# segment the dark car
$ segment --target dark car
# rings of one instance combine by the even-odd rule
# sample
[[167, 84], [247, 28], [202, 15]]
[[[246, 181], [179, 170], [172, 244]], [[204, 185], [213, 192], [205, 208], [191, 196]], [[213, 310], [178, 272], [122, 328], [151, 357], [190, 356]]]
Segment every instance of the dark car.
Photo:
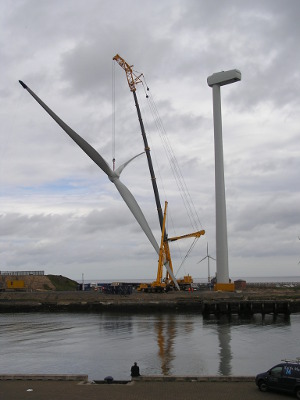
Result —
[[273, 390], [285, 392], [294, 393], [299, 400], [300, 398], [300, 360], [299, 358], [296, 360], [285, 360], [281, 363], [276, 365], [269, 370], [256, 376], [256, 383], [259, 389], [264, 392], [270, 389]]

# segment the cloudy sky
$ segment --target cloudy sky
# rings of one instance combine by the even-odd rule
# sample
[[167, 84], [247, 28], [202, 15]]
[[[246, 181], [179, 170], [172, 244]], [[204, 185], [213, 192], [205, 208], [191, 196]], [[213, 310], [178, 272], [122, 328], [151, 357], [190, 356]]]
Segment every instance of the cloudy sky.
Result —
[[[208, 262], [196, 263], [206, 255], [207, 242], [212, 258], [216, 255], [215, 232], [214, 140], [213, 134], [212, 91], [207, 84], [207, 77], [215, 72], [237, 68], [242, 72], [242, 81], [222, 88], [223, 137], [228, 228], [229, 273], [232, 278], [255, 276], [299, 276], [300, 246], [300, 113], [299, 0], [107, 0], [0, 0], [0, 51], [1, 67], [0, 106], [1, 128], [0, 169], [0, 270], [44, 270], [46, 274], [61, 274], [80, 281], [83, 273], [85, 279], [155, 279], [157, 267], [157, 255], [112, 183], [18, 83], [20, 78], [55, 112], [98, 151], [111, 166], [114, 155], [117, 167], [144, 149], [133, 97], [127, 84], [125, 73], [112, 59], [117, 52], [138, 71], [143, 73], [150, 91], [147, 99], [143, 85], [138, 85], [137, 92], [148, 137], [162, 203], [168, 201], [168, 234], [172, 236], [194, 232], [194, 219], [189, 217], [169, 161], [176, 161], [198, 218], [197, 229], [205, 229], [206, 235], [200, 238], [184, 264], [180, 265], [193, 240], [189, 238], [170, 245], [177, 278], [189, 272], [194, 278], [208, 278]], [[160, 231], [146, 157], [143, 153], [124, 170], [121, 178], [137, 199], [159, 244]], [[215, 261], [210, 261], [211, 276], [216, 271]]]

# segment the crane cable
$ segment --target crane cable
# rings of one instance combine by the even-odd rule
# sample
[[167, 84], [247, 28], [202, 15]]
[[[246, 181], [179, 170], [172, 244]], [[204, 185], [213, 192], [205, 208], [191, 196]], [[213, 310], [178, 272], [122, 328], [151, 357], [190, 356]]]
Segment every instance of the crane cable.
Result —
[[[199, 225], [202, 229], [202, 224], [186, 184], [178, 162], [168, 137], [159, 114], [158, 110], [153, 98], [152, 94], [148, 95], [149, 88], [143, 75], [143, 79], [142, 83], [144, 91], [148, 100], [148, 104], [157, 130], [162, 141], [164, 149], [176, 182], [178, 188], [189, 218], [191, 224], [194, 230], [199, 230]], [[192, 250], [198, 241], [199, 237], [195, 237], [192, 243], [182, 261], [175, 275], [176, 276], [184, 264], [186, 260], [189, 256]]]
[[179, 267], [178, 268], [176, 273], [175, 276], [175, 278], [184, 264], [186, 260], [189, 256], [192, 250], [196, 244], [199, 238], [200, 237], [195, 237], [194, 240], [188, 250]]
[[115, 169], [115, 124], [116, 118], [115, 95], [115, 63], [116, 62], [112, 61], [112, 154], [113, 172]]
[[[192, 226], [194, 230], [200, 230], [199, 225], [202, 229], [202, 224], [199, 217], [196, 209], [186, 184], [178, 162], [174, 152], [167, 134], [164, 127], [157, 108], [157, 107], [152, 96], [150, 92], [150, 97], [147, 93], [147, 97], [149, 100], [149, 106], [157, 129], [160, 137], [163, 143], [163, 146], [171, 168], [176, 182], [181, 196], [189, 218]], [[148, 85], [146, 90], [149, 91]]]
[[[152, 115], [163, 144], [163, 146], [171, 168], [181, 196], [193, 229], [197, 229], [197, 222], [202, 228], [202, 225], [193, 202], [188, 190], [175, 155], [170, 142], [168, 138], [161, 119], [158, 112], [156, 105], [151, 95], [149, 102]], [[127, 64], [123, 58], [117, 55], [112, 59], [117, 61], [125, 71], [131, 92], [136, 90], [136, 85], [141, 82], [145, 91], [145, 84], [149, 93], [149, 89], [144, 74], [133, 70], [132, 67]], [[150, 97], [146, 92], [146, 99]]]
[[[155, 124], [160, 137], [174, 177], [191, 224], [194, 230], [199, 230], [199, 225], [203, 227], [190, 194], [187, 187], [174, 152], [164, 127], [155, 103], [153, 97], [148, 95], [149, 88], [146, 82], [144, 74], [138, 74], [138, 72], [131, 70], [137, 78], [136, 84], [141, 82], [147, 98], [149, 100], [148, 104]], [[115, 112], [115, 96], [113, 95], [113, 166], [115, 162]], [[195, 238], [186, 255], [183, 259], [177, 273], [183, 265], [199, 238]], [[113, 93], [115, 90], [115, 80], [113, 77]], [[114, 71], [113, 76], [114, 78]]]
[[[154, 147], [150, 144], [151, 142], [151, 131], [147, 116], [148, 115], [148, 111], [150, 107], [146, 108], [143, 107], [143, 104], [139, 104], [142, 110], [142, 114], [145, 116], [144, 121], [145, 126], [148, 134], [148, 141], [150, 145], [151, 149], [152, 148]], [[174, 231], [174, 236], [179, 236], [179, 234], [177, 234], [173, 218], [171, 213], [169, 211], [166, 222], [168, 224], [167, 229], [168, 233], [169, 231], [169, 221], [172, 228], [173, 233]], [[161, 189], [164, 194], [165, 198], [167, 198], [167, 195], [166, 190], [164, 184], [164, 180], [161, 174], [161, 169], [159, 168], [158, 167], [156, 173], [160, 180]], [[154, 161], [157, 166], [159, 166], [159, 161], [158, 161], [156, 152], [154, 151], [152, 154]], [[179, 256], [180, 259], [183, 259], [183, 257], [181, 249], [179, 245], [179, 241], [175, 244], [178, 246]], [[143, 84], [143, 86], [146, 96], [148, 99], [148, 95], [144, 86]], [[149, 106], [148, 102], [146, 106]], [[152, 114], [152, 118], [153, 120], [153, 116]]]

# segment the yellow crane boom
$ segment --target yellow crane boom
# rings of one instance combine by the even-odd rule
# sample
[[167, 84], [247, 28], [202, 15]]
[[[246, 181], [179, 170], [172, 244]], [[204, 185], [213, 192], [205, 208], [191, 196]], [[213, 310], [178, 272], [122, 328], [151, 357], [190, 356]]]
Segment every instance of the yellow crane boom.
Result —
[[[163, 251], [173, 271], [173, 269], [168, 241], [169, 242], [172, 242], [178, 240], [193, 237], [198, 238], [203, 235], [205, 234], [205, 230], [201, 230], [193, 233], [187, 234], [180, 236], [169, 238], [163, 240], [163, 236], [162, 235], [162, 239], [160, 251]], [[190, 287], [190, 284], [193, 283], [193, 278], [189, 275], [183, 277], [183, 279], [177, 279], [177, 283], [178, 283], [181, 289], [186, 289], [184, 288]], [[164, 225], [166, 222], [166, 215], [168, 202], [166, 200], [165, 204], [164, 217]], [[162, 272], [162, 268], [160, 264], [160, 258], [159, 260], [158, 271]], [[169, 277], [167, 273], [165, 281], [169, 283]], [[158, 276], [157, 274], [157, 278], [158, 280]]]
[[199, 238], [200, 236], [205, 234], [205, 230], [200, 230], [202, 231], [199, 231], [192, 233], [176, 237], [168, 238], [168, 241], [172, 241], [171, 242], [181, 239], [193, 237]]
[[[166, 261], [169, 263], [169, 268], [173, 271], [171, 256], [168, 242], [191, 237], [199, 238], [201, 236], [205, 234], [205, 231], [203, 230], [188, 234], [171, 238], [165, 239], [165, 229], [167, 209], [168, 202], [166, 200], [164, 211], [162, 232], [160, 250], [158, 264], [157, 275], [156, 280], [149, 285], [145, 284], [141, 285], [140, 290], [150, 291], [153, 289], [154, 291], [163, 290], [167, 288], [168, 286], [172, 287], [173, 283], [171, 281], [168, 272], [163, 280], [163, 266]], [[176, 281], [182, 289], [189, 287], [193, 283], [193, 279], [189, 274], [182, 279]]]
[[134, 73], [132, 69], [133, 65], [130, 66], [119, 54], [117, 54], [113, 57], [113, 61], [114, 60], [125, 70], [126, 76], [130, 90], [130, 91], [135, 92], [136, 90], [136, 84], [142, 82], [142, 80], [140, 79], [143, 74], [137, 75]]

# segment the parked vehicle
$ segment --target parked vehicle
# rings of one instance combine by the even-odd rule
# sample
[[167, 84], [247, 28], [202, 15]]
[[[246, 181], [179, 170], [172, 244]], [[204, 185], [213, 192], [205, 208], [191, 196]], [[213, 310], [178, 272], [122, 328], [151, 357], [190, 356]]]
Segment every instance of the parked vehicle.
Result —
[[256, 376], [256, 383], [259, 389], [263, 392], [269, 390], [273, 390], [291, 393], [294, 393], [299, 400], [300, 398], [300, 357], [295, 360], [282, 360], [282, 363], [276, 365], [267, 371]]

